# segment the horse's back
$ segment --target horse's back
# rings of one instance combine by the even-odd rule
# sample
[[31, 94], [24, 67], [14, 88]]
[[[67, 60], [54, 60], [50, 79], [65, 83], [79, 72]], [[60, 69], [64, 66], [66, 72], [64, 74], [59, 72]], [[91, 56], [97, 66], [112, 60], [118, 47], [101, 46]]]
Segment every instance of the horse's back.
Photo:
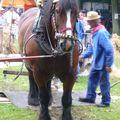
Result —
[[19, 43], [20, 49], [22, 52], [23, 44], [27, 37], [28, 38], [30, 36], [31, 36], [34, 23], [37, 13], [39, 9], [36, 7], [32, 8], [31, 8], [24, 12], [21, 17], [19, 24]]
[[[30, 20], [34, 18], [35, 20], [36, 14], [37, 16], [38, 8], [37, 7], [31, 8], [27, 10], [22, 14], [19, 24], [19, 29], [24, 22], [25, 24], [25, 21], [26, 21]], [[27, 25], [28, 22], [26, 23]]]

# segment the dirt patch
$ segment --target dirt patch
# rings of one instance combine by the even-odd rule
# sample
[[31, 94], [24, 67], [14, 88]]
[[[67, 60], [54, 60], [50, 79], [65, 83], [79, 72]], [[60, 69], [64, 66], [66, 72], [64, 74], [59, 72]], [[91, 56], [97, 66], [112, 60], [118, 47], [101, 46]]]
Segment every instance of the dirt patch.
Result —
[[[76, 106], [72, 107], [72, 111], [73, 119], [76, 120], [92, 120], [90, 117], [90, 113], [89, 115], [85, 113], [87, 113], [87, 112], [84, 108], [84, 111], [80, 106], [78, 107], [74, 107]], [[55, 107], [51, 109], [53, 110], [50, 111], [50, 113], [52, 120], [61, 120], [62, 110], [62, 108], [61, 107], [57, 108], [59, 107]]]

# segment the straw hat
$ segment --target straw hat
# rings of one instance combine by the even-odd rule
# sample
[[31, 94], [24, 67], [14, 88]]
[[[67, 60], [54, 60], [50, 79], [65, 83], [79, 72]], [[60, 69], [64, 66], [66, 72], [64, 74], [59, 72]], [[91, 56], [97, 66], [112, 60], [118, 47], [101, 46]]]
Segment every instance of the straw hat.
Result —
[[89, 21], [90, 20], [96, 20], [100, 18], [102, 16], [98, 15], [99, 14], [95, 11], [89, 11], [87, 14], [87, 18], [85, 18]]

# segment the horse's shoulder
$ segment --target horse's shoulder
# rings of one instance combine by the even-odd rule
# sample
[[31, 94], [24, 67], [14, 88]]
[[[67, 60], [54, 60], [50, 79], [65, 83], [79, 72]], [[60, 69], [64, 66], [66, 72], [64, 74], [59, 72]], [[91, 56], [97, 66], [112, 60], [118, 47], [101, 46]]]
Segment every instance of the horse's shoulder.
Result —
[[40, 9], [38, 7], [35, 7], [31, 8], [25, 11], [23, 14], [28, 14], [35, 13]]
[[37, 13], [39, 9], [36, 7], [32, 8], [31, 8], [27, 10], [21, 15], [21, 19], [25, 19], [31, 17], [36, 16]]
[[32, 8], [31, 8], [27, 10], [21, 15], [19, 25], [20, 23], [20, 27], [23, 23], [27, 23], [24, 21], [28, 21], [27, 22], [31, 20], [34, 20], [36, 16], [39, 9], [36, 7]]

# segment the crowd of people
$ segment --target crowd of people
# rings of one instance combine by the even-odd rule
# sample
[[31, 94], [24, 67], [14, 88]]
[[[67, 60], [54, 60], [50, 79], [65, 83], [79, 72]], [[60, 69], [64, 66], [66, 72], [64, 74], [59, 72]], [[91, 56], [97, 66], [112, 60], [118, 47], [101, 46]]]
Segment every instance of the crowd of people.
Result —
[[9, 31], [11, 35], [11, 39], [14, 41], [16, 38], [17, 40], [18, 34], [18, 25], [20, 18], [20, 16], [17, 10], [16, 8], [15, 10], [15, 8], [11, 6], [7, 8], [0, 8], [0, 26], [6, 29], [6, 32], [8, 30]]

